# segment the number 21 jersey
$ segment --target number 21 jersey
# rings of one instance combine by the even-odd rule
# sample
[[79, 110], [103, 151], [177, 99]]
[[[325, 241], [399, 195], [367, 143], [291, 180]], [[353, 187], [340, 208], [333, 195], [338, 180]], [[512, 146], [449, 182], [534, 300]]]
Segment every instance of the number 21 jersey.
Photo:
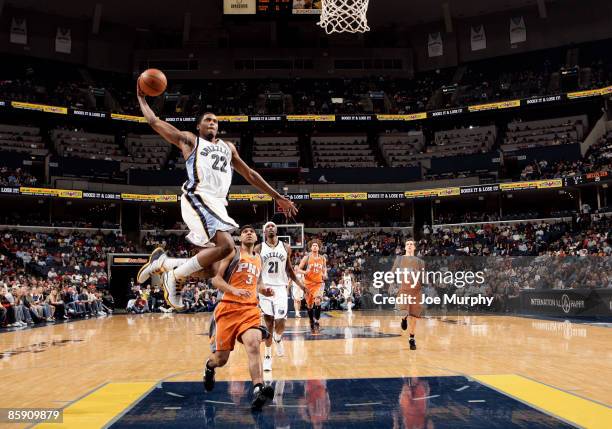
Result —
[[288, 284], [288, 277], [286, 271], [287, 252], [282, 241], [278, 240], [277, 246], [271, 247], [267, 242], [263, 242], [261, 247], [262, 269], [262, 279], [265, 286], [279, 286], [286, 287]]

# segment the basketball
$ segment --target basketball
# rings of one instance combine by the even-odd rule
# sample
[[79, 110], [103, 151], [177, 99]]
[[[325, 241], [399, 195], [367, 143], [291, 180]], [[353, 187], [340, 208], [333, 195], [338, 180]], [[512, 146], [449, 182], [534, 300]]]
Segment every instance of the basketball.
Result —
[[140, 89], [144, 93], [149, 96], [158, 96], [162, 94], [166, 89], [167, 85], [167, 79], [163, 72], [157, 69], [150, 68], [144, 71], [140, 76], [138, 80], [138, 85]]

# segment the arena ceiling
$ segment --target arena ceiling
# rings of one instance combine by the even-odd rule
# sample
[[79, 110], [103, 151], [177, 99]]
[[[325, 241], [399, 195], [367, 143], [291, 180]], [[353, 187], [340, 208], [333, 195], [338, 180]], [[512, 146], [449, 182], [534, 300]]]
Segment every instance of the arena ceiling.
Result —
[[[192, 27], [205, 27], [206, 15], [210, 16], [213, 22], [218, 21], [222, 12], [222, 0], [181, 0], [177, 1], [115, 0], [55, 0], [51, 1], [29, 0], [6, 0], [4, 5], [79, 19], [91, 19], [96, 2], [102, 4], [102, 20], [137, 27], [153, 26], [157, 28], [181, 30], [184, 12], [192, 12]], [[449, 3], [451, 13], [454, 18], [464, 18], [527, 7], [536, 7], [537, 0], [370, 0], [368, 18], [372, 24], [384, 25], [394, 22], [409, 26], [442, 20], [442, 3]], [[550, 2], [555, 0], [545, 0]]]

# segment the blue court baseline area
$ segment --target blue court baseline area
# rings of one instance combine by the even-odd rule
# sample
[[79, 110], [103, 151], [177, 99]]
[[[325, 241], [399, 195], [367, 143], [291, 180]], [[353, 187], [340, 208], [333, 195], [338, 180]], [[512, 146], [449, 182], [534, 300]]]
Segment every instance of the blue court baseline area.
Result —
[[354, 428], [467, 429], [504, 428], [568, 428], [573, 426], [469, 378], [460, 376], [441, 377], [311, 380], [283, 380], [273, 382], [276, 392], [275, 399], [259, 413], [252, 413], [249, 406], [252, 383], [244, 381], [218, 382], [213, 392], [205, 392], [200, 382], [165, 382], [155, 388], [110, 426], [114, 429], [163, 428]]

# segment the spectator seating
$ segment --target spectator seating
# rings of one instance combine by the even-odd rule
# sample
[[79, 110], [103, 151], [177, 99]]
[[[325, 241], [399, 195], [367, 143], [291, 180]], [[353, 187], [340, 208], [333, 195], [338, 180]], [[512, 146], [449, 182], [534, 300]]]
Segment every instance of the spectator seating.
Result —
[[299, 166], [300, 156], [297, 134], [292, 136], [259, 136], [254, 138], [253, 159], [255, 167], [264, 168], [296, 168]]
[[379, 135], [379, 147], [388, 166], [393, 167], [401, 167], [412, 166], [419, 163], [414, 159], [414, 155], [420, 154], [425, 144], [425, 138], [422, 131], [411, 131], [407, 133], [387, 133]]
[[37, 127], [0, 124], [0, 151], [15, 152], [41, 156], [46, 156], [49, 152], [40, 134], [40, 129]]
[[345, 136], [347, 135], [319, 135], [311, 139], [313, 162], [315, 168], [346, 167], [376, 167], [378, 166], [372, 149], [367, 141], [367, 137], [363, 135]]
[[131, 160], [122, 163], [121, 170], [129, 169], [154, 170], [158, 170], [165, 166], [172, 148], [173, 147], [158, 135], [154, 135], [128, 135], [126, 142], [127, 149]]
[[95, 133], [91, 133], [79, 130], [56, 129], [51, 132], [51, 139], [58, 153], [62, 157], [72, 157], [99, 160], [129, 162], [130, 158], [125, 152], [122, 147], [115, 142], [114, 136], [110, 135]]
[[495, 126], [490, 126], [470, 127], [436, 132], [434, 138], [434, 144], [427, 147], [427, 152], [431, 154], [431, 157], [440, 157], [489, 152], [496, 140], [497, 130]]
[[525, 122], [517, 121], [509, 123], [504, 141], [501, 147], [502, 151], [507, 152], [523, 149], [555, 145], [577, 143], [582, 141], [585, 136], [588, 129], [588, 120], [586, 115], [568, 117], [554, 118], [543, 120]]

